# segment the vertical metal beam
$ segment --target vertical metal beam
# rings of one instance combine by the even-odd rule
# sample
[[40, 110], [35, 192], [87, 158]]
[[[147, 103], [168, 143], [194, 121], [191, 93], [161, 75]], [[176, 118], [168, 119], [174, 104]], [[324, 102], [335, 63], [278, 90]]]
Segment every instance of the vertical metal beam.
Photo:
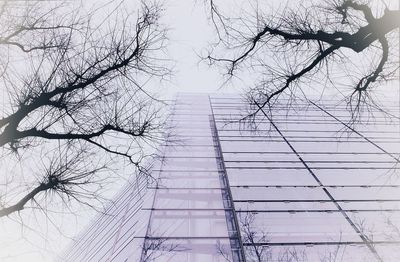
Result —
[[213, 109], [210, 97], [209, 98], [211, 110], [210, 120], [210, 124], [213, 140], [215, 147], [216, 158], [221, 185], [224, 191], [222, 193], [223, 201], [227, 223], [232, 253], [233, 261], [236, 262], [245, 262], [246, 260], [237, 216], [235, 210], [232, 194], [229, 183], [229, 180], [227, 175], [222, 151], [218, 132], [215, 120], [214, 115]]

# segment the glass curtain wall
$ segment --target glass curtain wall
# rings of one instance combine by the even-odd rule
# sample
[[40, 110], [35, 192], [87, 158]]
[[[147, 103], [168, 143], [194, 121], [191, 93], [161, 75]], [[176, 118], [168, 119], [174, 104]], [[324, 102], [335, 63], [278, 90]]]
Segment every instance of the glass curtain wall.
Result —
[[62, 261], [136, 261], [144, 262], [157, 261], [219, 262], [230, 261], [244, 261], [233, 207], [219, 148], [208, 95], [180, 94], [172, 107], [168, 130], [171, 130], [162, 150], [162, 156], [152, 169], [152, 182], [143, 178], [139, 186], [129, 184], [117, 198], [112, 206], [96, 219], [91, 227], [83, 233], [60, 259]]
[[281, 101], [282, 105], [275, 105], [272, 112], [261, 112], [255, 121], [240, 120], [246, 115], [242, 100], [236, 97], [212, 96], [211, 101], [235, 208], [247, 261], [398, 261], [400, 257], [400, 188], [399, 158], [400, 150], [399, 107], [389, 103], [384, 114], [379, 110], [371, 110], [372, 116], [355, 125], [351, 123], [352, 117], [346, 107], [327, 102], [319, 104], [307, 101], [289, 105], [288, 101]]
[[190, 94], [180, 94], [177, 98], [170, 121], [172, 132], [170, 142], [166, 144], [162, 161], [159, 168], [153, 171], [160, 173], [157, 186], [150, 189], [155, 190], [154, 202], [151, 208], [151, 216], [144, 244], [141, 261], [190, 261], [197, 262], [210, 261], [214, 262], [233, 261], [240, 261], [240, 244], [234, 221], [235, 217], [229, 195], [229, 189], [224, 182], [224, 170], [218, 148], [218, 140], [215, 134], [215, 129], [208, 95]]
[[163, 145], [162, 156], [152, 170], [153, 182], [141, 180], [127, 186], [104, 215], [100, 215], [64, 255], [60, 261], [148, 261], [199, 262], [248, 261], [299, 262], [379, 261], [398, 262], [400, 255], [400, 174], [399, 170], [400, 140], [399, 107], [388, 102], [384, 113], [378, 109], [370, 111], [374, 115], [355, 124], [348, 108], [328, 101], [318, 103], [303, 101], [288, 105], [284, 100], [271, 111], [261, 112], [252, 122], [245, 118], [247, 105], [239, 96], [230, 95], [179, 94], [173, 106], [167, 143]]

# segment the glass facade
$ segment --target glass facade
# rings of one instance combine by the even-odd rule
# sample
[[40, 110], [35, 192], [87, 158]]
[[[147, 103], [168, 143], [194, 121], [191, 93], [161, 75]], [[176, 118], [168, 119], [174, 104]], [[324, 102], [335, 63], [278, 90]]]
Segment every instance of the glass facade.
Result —
[[346, 107], [329, 102], [319, 104], [311, 102], [299, 102], [289, 107], [285, 104], [274, 106], [272, 113], [260, 114], [254, 122], [240, 120], [246, 115], [244, 102], [236, 95], [179, 94], [173, 106], [170, 122], [173, 132], [171, 139], [163, 147], [162, 157], [152, 171], [153, 183], [144, 178], [138, 179], [123, 190], [106, 212], [98, 217], [90, 228], [82, 234], [62, 256], [60, 261], [214, 261], [288, 261], [400, 261], [400, 175], [399, 168], [400, 142], [399, 107], [388, 103], [385, 114], [376, 108], [372, 117], [354, 126], [350, 124], [352, 117]]

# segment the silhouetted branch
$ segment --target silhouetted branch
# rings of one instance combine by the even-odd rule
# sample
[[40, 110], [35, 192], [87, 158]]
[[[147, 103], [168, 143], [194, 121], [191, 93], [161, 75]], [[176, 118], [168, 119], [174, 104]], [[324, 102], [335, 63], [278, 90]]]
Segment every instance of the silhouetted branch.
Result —
[[[278, 99], [279, 95], [283, 93], [289, 94], [294, 93], [294, 88], [299, 88], [303, 94], [307, 94], [308, 82], [318, 82], [322, 78], [327, 79], [326, 83], [332, 83], [336, 88], [336, 83], [332, 80], [339, 69], [344, 70], [348, 67], [341, 66], [346, 59], [363, 69], [363, 59], [353, 61], [347, 54], [362, 54], [366, 57], [380, 57], [371, 71], [361, 76], [353, 76], [358, 78], [357, 82], [353, 84], [353, 93], [349, 94], [349, 102], [357, 105], [350, 107], [357, 110], [357, 106], [366, 101], [361, 99], [369, 97], [359, 93], [370, 92], [374, 84], [383, 81], [388, 81], [398, 68], [394, 45], [397, 38], [391, 36], [397, 33], [400, 26], [400, 11], [390, 9], [386, 6], [383, 12], [377, 12], [372, 3], [361, 3], [355, 0], [331, 0], [321, 5], [310, 1], [310, 5], [300, 4], [292, 9], [288, 7], [280, 13], [265, 13], [269, 11], [266, 7], [264, 12], [257, 9], [250, 14], [244, 10], [239, 11], [249, 16], [236, 17], [225, 13], [219, 8], [212, 8], [217, 5], [216, 0], [208, 2], [210, 6], [211, 18], [219, 16], [218, 20], [212, 19], [218, 35], [218, 42], [205, 58], [211, 65], [218, 64], [226, 67], [228, 79], [240, 75], [239, 70], [247, 70], [260, 76], [263, 80], [249, 91], [250, 96], [257, 99], [262, 106], [270, 105], [271, 101]], [[218, 29], [222, 26], [228, 31], [222, 39]]]
[[[60, 153], [60, 155], [50, 161], [49, 165], [45, 167], [44, 174], [44, 180], [38, 185], [25, 195], [15, 204], [5, 207], [0, 208], [0, 218], [9, 215], [13, 213], [22, 211], [29, 201], [34, 201], [39, 194], [44, 194], [48, 191], [52, 191], [68, 197], [73, 198], [80, 202], [83, 200], [78, 199], [87, 193], [81, 191], [78, 191], [74, 188], [78, 188], [82, 186], [87, 187], [93, 183], [100, 183], [100, 179], [96, 181], [95, 176], [106, 167], [104, 166], [95, 167], [91, 168], [85, 161], [86, 155], [84, 151], [76, 152], [74, 156], [70, 156], [70, 149]], [[86, 197], [91, 198], [93, 202], [96, 198], [94, 192], [88, 191]]]
[[[39, 204], [38, 197], [55, 191], [62, 201], [74, 200], [90, 206], [90, 197], [94, 200], [99, 197], [95, 191], [102, 187], [102, 179], [97, 177], [98, 167], [90, 165], [94, 162], [105, 168], [118, 160], [127, 160], [133, 174], [149, 176], [148, 164], [142, 162], [153, 157], [154, 146], [163, 140], [164, 118], [159, 108], [162, 104], [146, 86], [153, 79], [161, 80], [170, 74], [169, 63], [163, 56], [166, 42], [166, 31], [159, 21], [163, 8], [156, 2], [141, 2], [141, 8], [136, 15], [125, 10], [116, 10], [113, 16], [107, 17], [98, 24], [96, 11], [85, 13], [82, 6], [69, 6], [67, 2], [54, 6], [36, 2], [22, 8], [14, 5], [10, 2], [4, 2], [0, 8], [0, 25], [4, 25], [0, 34], [0, 55], [9, 60], [10, 66], [3, 66], [2, 90], [6, 97], [0, 116], [0, 148], [5, 156], [9, 150], [19, 158], [19, 163], [33, 161], [27, 155], [47, 157], [68, 149], [58, 164], [61, 170], [65, 164], [62, 178], [58, 175], [46, 174], [38, 185], [33, 184], [29, 192], [18, 192], [18, 201], [7, 199], [8, 194], [4, 193], [1, 198], [3, 209], [0, 217], [22, 210], [28, 202]], [[78, 153], [82, 159], [92, 170], [83, 169], [78, 172], [68, 168], [70, 164], [65, 160]], [[17, 179], [11, 180], [13, 185], [25, 180], [33, 183], [31, 178], [12, 173]], [[13, 70], [13, 66], [20, 66], [21, 61], [25, 62], [24, 70]], [[86, 179], [96, 177], [96, 183]], [[4, 188], [10, 187], [5, 183]]]

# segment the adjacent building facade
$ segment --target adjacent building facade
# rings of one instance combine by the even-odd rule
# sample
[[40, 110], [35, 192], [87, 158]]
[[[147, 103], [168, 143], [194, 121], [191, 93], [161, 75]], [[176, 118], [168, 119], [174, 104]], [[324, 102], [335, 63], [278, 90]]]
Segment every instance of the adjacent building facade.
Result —
[[162, 150], [162, 156], [152, 170], [152, 179], [141, 177], [135, 179], [121, 191], [113, 203], [71, 246], [61, 257], [59, 261], [141, 261], [213, 262], [232, 261], [314, 261], [328, 262], [339, 261], [400, 261], [400, 135], [398, 106], [389, 103], [384, 114], [375, 108], [373, 116], [354, 126], [349, 123], [349, 110], [332, 102], [316, 103], [308, 101], [289, 105], [282, 101], [282, 105], [275, 105], [273, 112], [260, 112], [254, 121], [238, 121], [246, 115], [246, 104], [240, 97], [231, 95], [179, 94], [173, 106], [170, 122], [173, 134]]

